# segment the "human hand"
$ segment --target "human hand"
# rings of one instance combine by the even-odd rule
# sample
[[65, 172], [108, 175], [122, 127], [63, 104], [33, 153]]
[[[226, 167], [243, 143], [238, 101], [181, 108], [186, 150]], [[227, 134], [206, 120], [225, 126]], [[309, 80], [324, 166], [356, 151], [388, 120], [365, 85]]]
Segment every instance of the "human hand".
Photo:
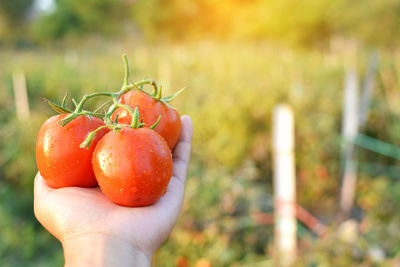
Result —
[[187, 116], [182, 116], [182, 133], [180, 139], [173, 152], [173, 176], [170, 180], [166, 194], [159, 199], [153, 206], [134, 208], [119, 206], [108, 200], [99, 188], [88, 188], [70, 187], [55, 189], [49, 187], [39, 173], [36, 175], [34, 189], [34, 208], [35, 216], [42, 225], [62, 243], [66, 266], [134, 266], [150, 266], [152, 257], [155, 252], [169, 235], [178, 217], [183, 201], [187, 169], [190, 156], [191, 144], [193, 129], [191, 118]]

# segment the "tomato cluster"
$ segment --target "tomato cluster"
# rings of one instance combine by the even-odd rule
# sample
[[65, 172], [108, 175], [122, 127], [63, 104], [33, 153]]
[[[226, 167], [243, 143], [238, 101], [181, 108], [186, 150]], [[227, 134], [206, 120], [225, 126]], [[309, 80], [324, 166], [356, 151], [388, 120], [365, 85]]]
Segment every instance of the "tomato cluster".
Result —
[[[145, 80], [136, 83], [128, 82], [128, 67], [125, 55], [125, 79], [121, 90], [117, 93], [96, 93], [84, 96], [73, 112], [65, 108], [65, 97], [61, 106], [48, 101], [50, 105], [60, 113], [67, 113], [51, 117], [43, 124], [38, 133], [36, 147], [36, 158], [38, 169], [50, 187], [57, 188], [74, 186], [81, 187], [94, 187], [98, 185], [106, 196], [112, 201], [120, 205], [134, 207], [152, 205], [165, 193], [172, 174], [173, 162], [171, 153], [179, 138], [181, 130], [181, 123], [179, 113], [168, 104], [177, 94], [161, 99], [161, 89], [153, 81]], [[89, 99], [99, 95], [112, 97], [113, 103], [105, 114], [83, 110], [84, 103]], [[151, 94], [139, 87], [150, 83], [154, 88], [155, 93]]]

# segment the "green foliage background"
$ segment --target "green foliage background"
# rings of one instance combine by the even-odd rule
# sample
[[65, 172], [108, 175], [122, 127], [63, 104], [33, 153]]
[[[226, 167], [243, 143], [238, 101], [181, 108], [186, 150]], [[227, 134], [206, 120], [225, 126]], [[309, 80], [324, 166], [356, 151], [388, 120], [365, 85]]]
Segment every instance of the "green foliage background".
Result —
[[[32, 182], [37, 170], [34, 157], [36, 133], [44, 120], [54, 114], [41, 98], [60, 99], [68, 91], [72, 97], [79, 98], [87, 92], [118, 89], [122, 81], [122, 63], [119, 56], [125, 51], [129, 56], [134, 79], [153, 77], [163, 83], [167, 94], [186, 86], [187, 90], [173, 102], [182, 114], [190, 114], [194, 121], [195, 133], [185, 201], [182, 214], [170, 238], [157, 253], [154, 259], [154, 266], [173, 266], [186, 260], [192, 267], [201, 259], [206, 259], [216, 266], [271, 266], [273, 227], [256, 223], [252, 216], [257, 211], [273, 212], [271, 169], [271, 119], [274, 106], [282, 101], [290, 104], [295, 111], [297, 188], [298, 202], [330, 227], [326, 238], [318, 238], [299, 222], [299, 265], [328, 265], [338, 266], [363, 264], [370, 267], [375, 263], [369, 253], [372, 245], [379, 246], [385, 253], [384, 265], [394, 264], [399, 257], [400, 210], [399, 162], [358, 148], [360, 164], [356, 204], [357, 217], [362, 227], [356, 242], [349, 244], [340, 240], [333, 222], [336, 214], [341, 173], [340, 163], [342, 92], [344, 72], [349, 63], [349, 51], [357, 50], [352, 57], [360, 78], [364, 77], [371, 48], [379, 50], [380, 60], [369, 120], [361, 132], [396, 145], [400, 145], [400, 90], [400, 52], [396, 46], [399, 21], [399, 4], [394, 0], [374, 1], [271, 1], [251, 0], [195, 1], [177, 0], [99, 1], [56, 0], [57, 9], [34, 19], [29, 18], [31, 0], [0, 1], [0, 266], [46, 266], [63, 265], [62, 246], [35, 221], [32, 206]], [[19, 122], [16, 118], [11, 76], [16, 69], [25, 71], [32, 117], [28, 122]]]
[[53, 0], [54, 8], [46, 12], [38, 13], [33, 0], [0, 1], [0, 44], [45, 44], [51, 40], [70, 39], [80, 40], [82, 36], [95, 36], [99, 34], [107, 37], [140, 35], [156, 42], [162, 39], [177, 41], [198, 39], [249, 40], [268, 40], [296, 46], [324, 46], [333, 37], [338, 36], [356, 39], [368, 45], [377, 45], [392, 46], [397, 45], [400, 21], [400, 3], [395, 0], [370, 0], [358, 1], [340, 0], [336, 1], [322, 0], [307, 0], [303, 1], [287, 0], [222, 0], [218, 1], [206, 0], [191, 1], [187, 0], [139, 0], [135, 1], [101, 0]]

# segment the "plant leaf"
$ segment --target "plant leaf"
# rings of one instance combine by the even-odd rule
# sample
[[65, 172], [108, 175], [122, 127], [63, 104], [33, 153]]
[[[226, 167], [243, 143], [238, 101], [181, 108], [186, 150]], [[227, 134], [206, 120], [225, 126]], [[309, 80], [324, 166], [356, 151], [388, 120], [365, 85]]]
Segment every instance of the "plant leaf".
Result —
[[161, 98], [160, 100], [163, 102], [167, 102], [167, 103], [172, 101], [173, 100], [182, 92], [187, 88], [185, 87], [181, 89], [175, 93], [169, 96]]
[[62, 101], [62, 105], [61, 103], [62, 108], [65, 108], [66, 100], [68, 96], [68, 92], [67, 91]]
[[57, 112], [61, 114], [65, 114], [73, 112], [69, 110], [68, 109], [57, 104], [56, 104], [48, 99], [47, 98], [43, 98], [43, 101], [48, 103], [50, 106], [51, 107]]

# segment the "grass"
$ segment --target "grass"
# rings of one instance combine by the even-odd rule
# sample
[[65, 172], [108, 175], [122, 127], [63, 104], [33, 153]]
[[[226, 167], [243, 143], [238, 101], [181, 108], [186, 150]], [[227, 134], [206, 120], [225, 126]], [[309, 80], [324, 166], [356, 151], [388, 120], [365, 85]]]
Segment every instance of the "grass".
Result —
[[[204, 42], [188, 44], [150, 45], [128, 41], [104, 44], [84, 45], [78, 49], [67, 48], [28, 50], [0, 50], [1, 65], [0, 74], [0, 192], [1, 203], [0, 265], [62, 264], [61, 250], [57, 243], [34, 219], [32, 208], [32, 183], [36, 170], [34, 158], [35, 134], [43, 121], [54, 113], [40, 100], [44, 97], [60, 101], [67, 90], [73, 98], [79, 99], [84, 93], [97, 90], [118, 90], [123, 80], [122, 52], [126, 52], [130, 60], [133, 81], [148, 77], [154, 78], [164, 85], [166, 95], [186, 86], [186, 90], [173, 103], [181, 114], [189, 114], [194, 120], [194, 142], [183, 212], [173, 233], [154, 258], [155, 266], [174, 266], [178, 262], [187, 261], [190, 266], [201, 260], [209, 261], [215, 266], [246, 266], [271, 261], [273, 226], [259, 225], [251, 219], [251, 214], [257, 211], [272, 212], [271, 119], [274, 106], [282, 102], [290, 104], [295, 111], [297, 188], [298, 202], [328, 225], [332, 225], [337, 209], [341, 173], [340, 162], [340, 145], [342, 88], [347, 52], [346, 47], [337, 47], [323, 51], [296, 51], [263, 43], [226, 43]], [[356, 205], [362, 213], [360, 220], [365, 225], [356, 244], [346, 244], [337, 239], [333, 228], [328, 238], [318, 239], [307, 230], [299, 232], [299, 265], [335, 263], [339, 264], [372, 263], [368, 253], [368, 243], [378, 244], [385, 252], [388, 258], [394, 258], [400, 249], [396, 244], [397, 235], [388, 235], [387, 226], [400, 230], [399, 217], [400, 193], [397, 179], [388, 179], [385, 172], [374, 171], [372, 175], [360, 172]], [[381, 51], [381, 58], [368, 125], [362, 129], [365, 134], [396, 145], [400, 145], [399, 100], [399, 52]], [[12, 72], [18, 69], [25, 71], [32, 117], [29, 122], [17, 122], [12, 90]], [[396, 161], [367, 151], [359, 150], [359, 160], [394, 166], [399, 165]], [[354, 58], [361, 78], [367, 66], [368, 52], [361, 50]], [[363, 253], [355, 255], [354, 246]]]

